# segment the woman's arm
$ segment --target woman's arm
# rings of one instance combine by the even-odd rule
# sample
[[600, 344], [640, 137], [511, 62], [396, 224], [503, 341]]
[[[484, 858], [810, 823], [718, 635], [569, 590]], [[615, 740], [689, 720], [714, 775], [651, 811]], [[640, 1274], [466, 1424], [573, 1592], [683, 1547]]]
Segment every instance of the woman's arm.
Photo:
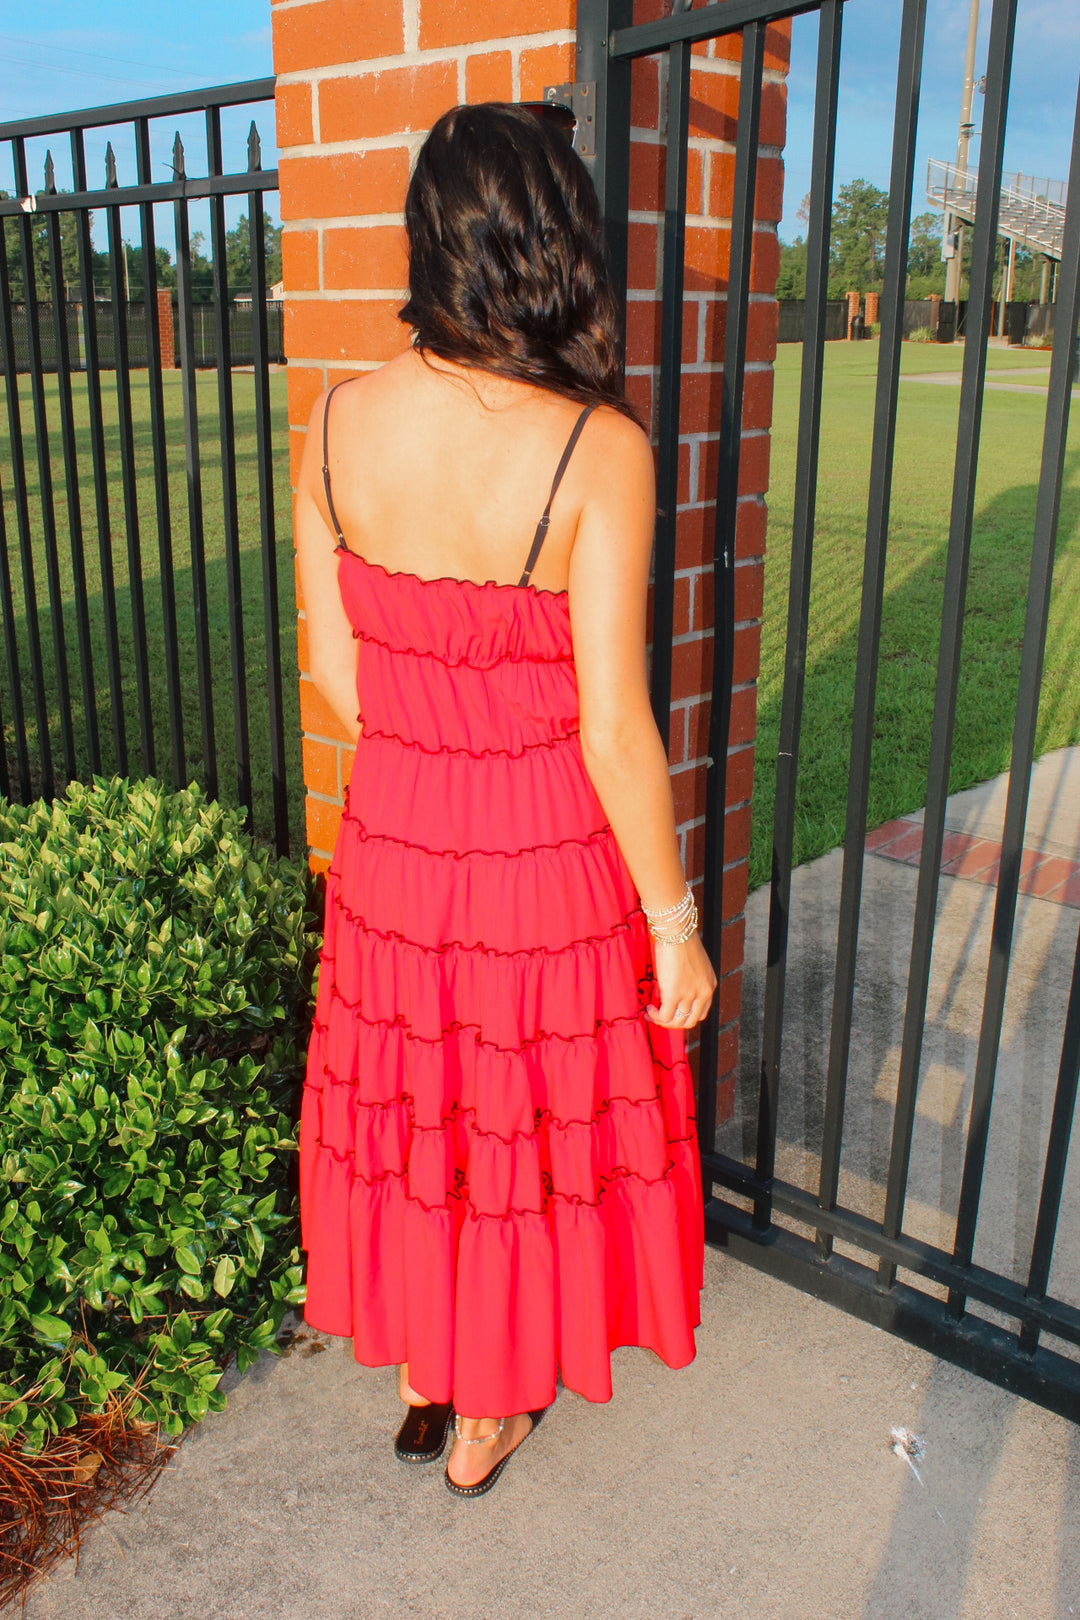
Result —
[[[644, 906], [651, 910], [673, 906], [685, 891], [666, 753], [651, 710], [645, 660], [647, 591], [655, 515], [655, 483], [652, 451], [644, 434], [629, 419], [601, 410], [590, 423], [590, 459], [598, 470], [591, 482], [595, 492], [583, 505], [569, 564], [569, 605], [580, 700], [581, 743], [586, 766]], [[717, 980], [697, 933], [680, 945], [653, 944], [662, 1005], [650, 1013], [656, 1022], [684, 1029], [701, 1020], [707, 1010]], [[676, 1005], [688, 1010], [689, 1017], [673, 1018]]]
[[353, 630], [344, 609], [337, 578], [338, 562], [337, 543], [326, 504], [322, 478], [322, 428], [326, 397], [323, 393], [312, 409], [296, 492], [294, 538], [308, 637], [311, 679], [342, 723], [350, 740], [356, 742], [361, 728], [357, 711], [357, 649]]

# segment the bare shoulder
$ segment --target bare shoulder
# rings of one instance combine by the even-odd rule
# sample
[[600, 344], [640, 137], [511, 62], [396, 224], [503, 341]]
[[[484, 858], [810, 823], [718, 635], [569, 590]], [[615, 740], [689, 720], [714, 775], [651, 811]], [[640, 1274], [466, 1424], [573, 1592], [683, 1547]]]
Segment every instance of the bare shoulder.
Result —
[[652, 467], [652, 449], [647, 435], [636, 422], [612, 406], [602, 405], [595, 410], [589, 424], [589, 438], [594, 454], [603, 457], [605, 461], [632, 472]]
[[625, 523], [637, 512], [652, 514], [655, 503], [655, 468], [652, 448], [647, 434], [635, 421], [613, 407], [600, 406], [589, 421], [583, 440], [589, 442], [583, 470], [588, 485], [583, 498], [583, 516], [592, 513], [599, 517]]
[[397, 401], [401, 396], [410, 394], [415, 387], [418, 369], [416, 356], [411, 348], [406, 348], [387, 361], [368, 370], [356, 373], [341, 380], [340, 386], [334, 382], [316, 398], [312, 407], [310, 422], [321, 424], [327, 398], [334, 387], [339, 387], [331, 409], [335, 417], [339, 411], [351, 417], [370, 410], [382, 411], [388, 403]]
[[332, 383], [314, 398], [308, 421], [309, 431], [314, 428], [321, 431], [331, 393], [334, 397], [331, 409], [331, 424], [339, 414], [351, 415], [358, 407], [362, 407], [374, 379], [380, 374], [376, 370], [355, 375]]
[[335, 476], [340, 479], [346, 470], [340, 467], [341, 447], [355, 441], [358, 434], [364, 430], [366, 421], [380, 412], [380, 399], [386, 392], [385, 374], [395, 362], [389, 362], [384, 366], [333, 382], [314, 398], [309, 414], [305, 447], [300, 472], [300, 489], [310, 489], [321, 506], [321, 472], [324, 431], [328, 433], [330, 455], [336, 469]]
[[614, 620], [636, 628], [643, 615], [655, 523], [656, 488], [653, 452], [647, 435], [635, 421], [611, 406], [602, 406], [589, 421], [583, 441], [591, 438], [587, 463], [583, 468], [583, 497], [570, 559], [571, 615], [579, 642], [593, 637], [597, 623], [606, 636]]

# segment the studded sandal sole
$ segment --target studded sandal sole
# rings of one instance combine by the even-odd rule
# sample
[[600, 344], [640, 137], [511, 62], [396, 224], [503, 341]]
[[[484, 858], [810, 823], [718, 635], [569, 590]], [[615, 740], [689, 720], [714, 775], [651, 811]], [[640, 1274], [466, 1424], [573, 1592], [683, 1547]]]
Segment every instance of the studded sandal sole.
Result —
[[444, 1470], [444, 1482], [448, 1490], [455, 1496], [469, 1498], [481, 1496], [492, 1489], [507, 1464], [536, 1430], [543, 1418], [547, 1408], [528, 1412], [533, 1425], [524, 1438], [494, 1466], [481, 1480], [470, 1486], [460, 1486], [450, 1477], [448, 1469]]
[[394, 1448], [395, 1456], [402, 1462], [413, 1464], [431, 1463], [438, 1460], [444, 1451], [454, 1409], [452, 1403], [438, 1405], [411, 1405], [395, 1440]]

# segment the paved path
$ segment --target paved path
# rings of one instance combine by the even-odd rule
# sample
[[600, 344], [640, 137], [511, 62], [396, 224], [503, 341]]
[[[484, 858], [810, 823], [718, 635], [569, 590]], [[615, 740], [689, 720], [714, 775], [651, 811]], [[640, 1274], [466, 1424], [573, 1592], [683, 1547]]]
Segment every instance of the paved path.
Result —
[[[1021, 863], [1020, 893], [1037, 895], [1073, 907], [1080, 907], [1080, 749], [1063, 749], [1045, 757], [1035, 767]], [[1004, 777], [951, 797], [948, 802], [941, 872], [992, 885], [997, 884], [1008, 778]], [[923, 816], [921, 811], [885, 825], [867, 837], [867, 851], [917, 867], [920, 863]]]
[[[1048, 390], [1049, 368], [1042, 366], [1003, 369], [999, 371], [988, 371], [985, 382], [985, 389], [1046, 396]], [[903, 373], [901, 381], [933, 384], [958, 388], [962, 380], [962, 372]], [[1007, 380], [1019, 376], [1040, 376], [1046, 380], [1041, 384], [1024, 383]], [[1074, 393], [1079, 390], [1074, 386]]]
[[[399, 1415], [392, 1373], [358, 1368], [348, 1343], [307, 1332], [280, 1360], [266, 1356], [231, 1390], [228, 1409], [199, 1426], [161, 1477], [149, 1502], [128, 1515], [114, 1514], [88, 1537], [78, 1572], [67, 1563], [30, 1599], [26, 1620], [397, 1620], [872, 1620], [1055, 1620], [1080, 1611], [1080, 1430], [868, 1326], [711, 1252], [698, 1359], [684, 1372], [670, 1373], [645, 1352], [616, 1352], [614, 1400], [600, 1408], [565, 1393], [488, 1498], [456, 1503], [443, 1488], [439, 1468], [404, 1468], [389, 1449]], [[906, 1424], [926, 1437], [919, 1478], [890, 1449], [890, 1428]]]
[[[1063, 1620], [1080, 1612], [1080, 1428], [711, 1250], [696, 1362], [675, 1374], [642, 1351], [615, 1352], [615, 1399], [605, 1408], [565, 1393], [489, 1497], [460, 1504], [443, 1489], [440, 1468], [409, 1469], [394, 1461], [390, 1444], [400, 1417], [393, 1371], [358, 1367], [348, 1341], [318, 1335], [297, 1319], [286, 1355], [263, 1355], [242, 1379], [228, 1375], [229, 1407], [195, 1428], [144, 1503], [127, 1515], [113, 1514], [88, 1534], [79, 1566], [66, 1562], [31, 1595], [25, 1620], [395, 1620], [987, 1620]], [[988, 1191], [976, 1257], [1017, 1274], [1026, 1260], [1078, 919], [1073, 905], [1033, 892], [1022, 894], [989, 1149]], [[943, 880], [912, 1167], [908, 1230], [943, 1242], [954, 1208], [993, 904], [988, 885], [949, 873]], [[867, 859], [842, 1193], [850, 1207], [880, 1211], [917, 872], [885, 849]], [[812, 1175], [819, 1133], [841, 856], [836, 851], [794, 873], [780, 1156], [781, 1175]], [[1080, 858], [1080, 750], [1063, 750], [1036, 765], [1026, 845], [1050, 859]], [[756, 1091], [754, 1029], [761, 998], [769, 895], [759, 889], [748, 902], [744, 1098]], [[1080, 1161], [1074, 1156], [1053, 1273], [1054, 1288], [1080, 1304]], [[1004, 778], [949, 801], [949, 831], [989, 841], [1000, 837]], [[890, 1429], [902, 1424], [925, 1438], [919, 1477], [890, 1448]], [[739, 1116], [724, 1129], [738, 1147]]]

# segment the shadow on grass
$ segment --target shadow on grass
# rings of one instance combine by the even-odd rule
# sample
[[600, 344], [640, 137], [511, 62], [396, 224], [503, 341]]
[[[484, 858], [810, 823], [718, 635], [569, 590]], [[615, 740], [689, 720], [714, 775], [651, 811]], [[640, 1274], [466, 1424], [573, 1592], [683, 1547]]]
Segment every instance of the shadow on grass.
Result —
[[[1037, 486], [1023, 483], [1000, 494], [977, 514], [973, 530], [949, 791], [953, 793], [1008, 770], [1016, 706]], [[947, 543], [947, 519], [943, 517], [940, 536], [913, 533], [901, 512], [894, 514], [883, 613], [867, 822], [870, 829], [925, 804]], [[812, 604], [797, 792], [794, 865], [810, 860], [843, 843], [850, 767], [850, 744], [858, 633], [857, 613], [826, 651], [814, 657], [815, 618], [829, 613], [828, 602]], [[1067, 457], [1037, 736], [1036, 754], [1080, 741], [1080, 696], [1074, 674], [1080, 654], [1080, 619], [1075, 604], [1076, 539], [1080, 530], [1080, 491], [1070, 484], [1080, 469], [1080, 452]], [[750, 889], [768, 881], [771, 872], [772, 824], [783, 679], [782, 663], [775, 677], [764, 677], [759, 688]], [[915, 551], [920, 559], [908, 569], [904, 558]]]

